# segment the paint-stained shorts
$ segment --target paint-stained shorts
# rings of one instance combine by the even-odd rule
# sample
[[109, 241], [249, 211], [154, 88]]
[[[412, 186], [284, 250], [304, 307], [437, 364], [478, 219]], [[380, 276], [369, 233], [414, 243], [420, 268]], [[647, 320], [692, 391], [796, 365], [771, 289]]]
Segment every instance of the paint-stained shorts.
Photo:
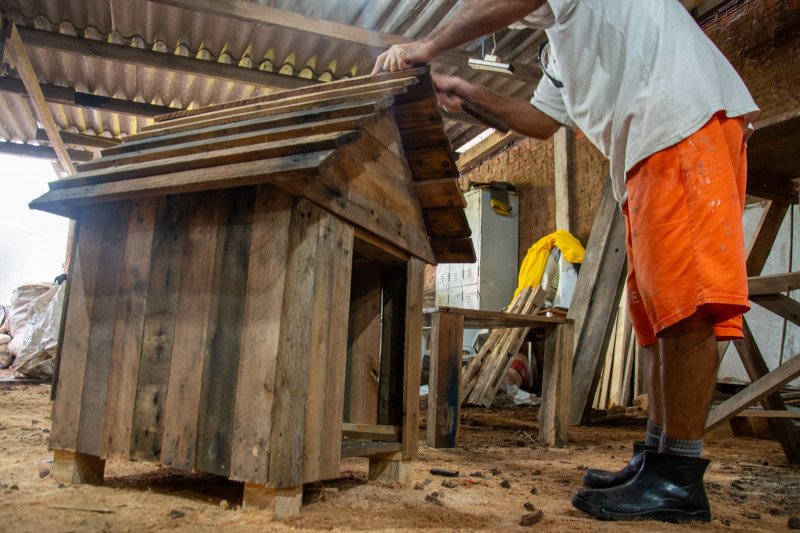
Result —
[[660, 331], [690, 316], [702, 305], [712, 313], [717, 340], [742, 338], [742, 314], [749, 309], [742, 216], [744, 206], [747, 169], [743, 118], [729, 118], [719, 112], [696, 133], [679, 143], [650, 156], [627, 173], [628, 200], [623, 208], [626, 218], [628, 266], [628, 300], [633, 326], [640, 345], [654, 344]]

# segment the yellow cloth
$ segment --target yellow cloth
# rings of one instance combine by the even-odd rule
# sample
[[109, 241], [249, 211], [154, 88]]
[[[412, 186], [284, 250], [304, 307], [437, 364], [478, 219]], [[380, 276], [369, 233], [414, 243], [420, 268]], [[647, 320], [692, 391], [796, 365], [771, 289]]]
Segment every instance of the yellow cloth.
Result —
[[542, 238], [529, 248], [520, 268], [517, 288], [514, 295], [515, 298], [523, 288], [540, 284], [551, 249], [556, 246], [560, 249], [565, 259], [574, 264], [583, 262], [585, 250], [577, 239], [568, 232], [563, 230], [559, 230]]

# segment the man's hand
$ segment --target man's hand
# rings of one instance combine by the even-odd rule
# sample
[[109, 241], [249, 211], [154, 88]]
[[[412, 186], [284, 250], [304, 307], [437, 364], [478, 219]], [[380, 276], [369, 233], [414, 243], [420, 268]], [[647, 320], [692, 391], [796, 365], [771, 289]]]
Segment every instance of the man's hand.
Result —
[[472, 96], [475, 90], [474, 86], [459, 77], [439, 75], [433, 75], [433, 79], [436, 90], [438, 103], [445, 111], [452, 112], [457, 112], [462, 111], [462, 105], [464, 101], [472, 101]]
[[378, 56], [371, 75], [375, 75], [382, 70], [392, 72], [410, 69], [418, 65], [430, 63], [432, 56], [427, 45], [422, 41], [415, 41], [410, 43], [394, 45]]

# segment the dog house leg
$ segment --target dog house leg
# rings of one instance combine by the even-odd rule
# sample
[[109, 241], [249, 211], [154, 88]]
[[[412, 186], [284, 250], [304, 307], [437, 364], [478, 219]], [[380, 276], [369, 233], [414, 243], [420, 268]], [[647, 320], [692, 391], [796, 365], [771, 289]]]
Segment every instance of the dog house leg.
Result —
[[79, 484], [102, 484], [104, 475], [105, 461], [104, 459], [94, 456], [66, 450], [54, 450], [53, 472], [53, 476], [56, 480], [64, 483]]
[[242, 505], [242, 509], [260, 509], [266, 511], [270, 518], [279, 519], [288, 518], [299, 514], [302, 502], [303, 486], [277, 488], [257, 483], [245, 482]]

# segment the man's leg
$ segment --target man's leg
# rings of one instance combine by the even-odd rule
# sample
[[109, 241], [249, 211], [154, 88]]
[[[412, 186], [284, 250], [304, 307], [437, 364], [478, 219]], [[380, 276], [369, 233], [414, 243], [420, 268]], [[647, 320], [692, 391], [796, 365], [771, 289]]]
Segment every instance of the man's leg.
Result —
[[648, 386], [648, 422], [647, 437], [645, 442], [646, 446], [658, 448], [660, 445], [661, 436], [663, 432], [664, 418], [664, 414], [662, 397], [660, 343], [648, 345], [640, 348], [641, 354], [644, 358], [646, 370], [646, 375]]

